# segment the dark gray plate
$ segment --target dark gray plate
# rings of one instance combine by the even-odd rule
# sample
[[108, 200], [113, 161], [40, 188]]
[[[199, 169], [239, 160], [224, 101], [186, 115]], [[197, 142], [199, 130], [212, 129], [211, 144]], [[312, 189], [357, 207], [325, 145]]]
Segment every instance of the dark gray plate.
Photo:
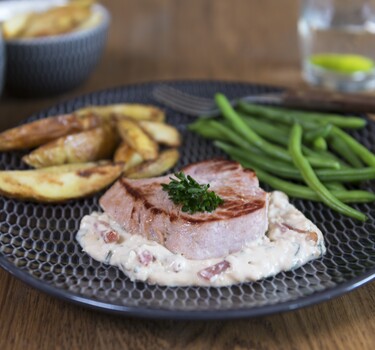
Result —
[[[155, 318], [196, 319], [208, 319], [250, 317], [291, 310], [331, 299], [362, 285], [375, 278], [375, 215], [374, 204], [355, 206], [369, 216], [369, 220], [363, 224], [337, 214], [321, 205], [306, 201], [293, 200], [294, 204], [318, 225], [324, 233], [327, 246], [327, 254], [322, 258], [293, 271], [280, 273], [274, 277], [257, 282], [219, 288], [206, 288], [200, 287], [176, 288], [153, 286], [138, 282], [132, 282], [117, 268], [98, 263], [82, 252], [75, 238], [81, 217], [98, 208], [98, 194], [93, 197], [60, 205], [48, 205], [23, 202], [0, 197], [0, 266], [30, 285], [51, 295], [95, 309], [126, 315]], [[105, 104], [125, 102], [155, 103], [150, 94], [156, 83], [140, 85], [127, 86], [89, 94], [66, 102], [30, 117], [28, 121], [52, 115], [65, 113], [90, 104]], [[181, 150], [182, 155], [177, 168], [192, 162], [224, 155], [209, 142], [188, 132], [185, 126], [191, 121], [191, 117], [167, 109], [168, 121], [180, 129], [184, 138], [184, 144]], [[208, 97], [219, 91], [231, 97], [278, 90], [270, 87], [239, 83], [190, 81], [168, 83], [190, 93]], [[20, 152], [0, 153], [0, 169], [23, 169]], [[375, 143], [375, 122], [370, 122], [366, 129], [353, 133], [355, 137], [368, 147], [373, 148]], [[375, 183], [363, 184], [364, 189], [375, 191]]]

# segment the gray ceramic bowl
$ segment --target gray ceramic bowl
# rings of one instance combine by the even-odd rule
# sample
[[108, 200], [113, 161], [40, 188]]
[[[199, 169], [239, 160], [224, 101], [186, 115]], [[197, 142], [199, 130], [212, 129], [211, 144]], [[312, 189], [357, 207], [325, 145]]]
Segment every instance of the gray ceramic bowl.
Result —
[[41, 38], [6, 40], [5, 45], [7, 57], [6, 62], [5, 79], [6, 89], [12, 94], [19, 96], [47, 96], [66, 92], [82, 84], [89, 76], [96, 66], [102, 54], [105, 44], [110, 21], [110, 16], [107, 10], [101, 5], [95, 5], [93, 10], [101, 13], [102, 20], [94, 27], [62, 35]]

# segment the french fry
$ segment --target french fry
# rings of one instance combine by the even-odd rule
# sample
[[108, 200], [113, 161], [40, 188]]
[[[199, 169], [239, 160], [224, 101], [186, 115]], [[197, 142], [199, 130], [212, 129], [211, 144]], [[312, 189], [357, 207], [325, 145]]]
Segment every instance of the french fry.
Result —
[[179, 158], [179, 153], [177, 149], [171, 148], [173, 149], [167, 149], [161, 152], [160, 153], [158, 158], [154, 160], [145, 162], [130, 169], [124, 173], [125, 176], [132, 179], [136, 179], [147, 178], [161, 175], [165, 172], [172, 168], [177, 162]]
[[117, 127], [122, 140], [126, 143], [138, 153], [145, 160], [149, 160], [156, 159], [158, 155], [158, 144], [139, 126], [137, 122], [133, 120], [128, 118], [129, 119], [121, 119], [117, 121]]
[[75, 28], [75, 31], [83, 30], [93, 28], [97, 26], [101, 22], [102, 18], [102, 14], [98, 12], [93, 12], [91, 16], [86, 20], [81, 23], [80, 25]]
[[9, 39], [13, 39], [21, 36], [22, 33], [25, 29], [26, 28], [29, 21], [32, 16], [29, 12], [25, 14], [20, 14], [13, 17], [3, 23], [2, 28], [3, 32], [3, 36], [5, 40]]
[[91, 106], [79, 109], [75, 113], [78, 115], [84, 115], [88, 113], [93, 113], [105, 119], [111, 118], [115, 116], [119, 119], [125, 117], [134, 119], [139, 120], [148, 120], [160, 122], [165, 122], [165, 113], [160, 109], [154, 106], [149, 105], [137, 104], [111, 104], [113, 105], [101, 106]]
[[141, 157], [139, 153], [138, 153], [127, 144], [123, 141], [118, 148], [116, 150], [114, 156], [114, 162], [118, 163], [120, 162], [124, 163], [123, 170], [123, 171], [127, 171], [129, 169], [143, 162], [143, 158]]
[[177, 147], [181, 145], [181, 138], [180, 134], [176, 128], [168, 124], [151, 121], [144, 121], [139, 121], [139, 125], [158, 143], [173, 147]]
[[23, 149], [27, 149], [38, 146], [62, 136], [90, 129], [98, 126], [102, 123], [101, 119], [91, 113], [81, 117], [79, 117], [73, 114], [64, 115], [42, 119], [26, 124], [10, 129], [0, 133], [0, 151], [6, 151]]
[[34, 168], [40, 168], [71, 163], [81, 163], [105, 159], [110, 159], [118, 143], [118, 135], [114, 127], [106, 123], [99, 127], [78, 133], [64, 136], [41, 146], [22, 158], [23, 161]]
[[46, 11], [29, 13], [27, 14], [18, 16], [5, 22], [3, 27], [7, 39], [24, 38], [35, 38], [68, 33], [76, 29], [80, 25], [90, 18], [91, 14], [91, 3], [78, 3], [78, 2], [63, 6], [53, 7]]
[[78, 168], [71, 170], [65, 166], [58, 166], [49, 168], [33, 170], [9, 171], [0, 171], [0, 194], [6, 196], [20, 199], [43, 202], [63, 202], [69, 200], [87, 196], [99, 191], [106, 187], [118, 178], [122, 171], [122, 164], [116, 164], [110, 163], [108, 164], [90, 165], [84, 164], [82, 168]]

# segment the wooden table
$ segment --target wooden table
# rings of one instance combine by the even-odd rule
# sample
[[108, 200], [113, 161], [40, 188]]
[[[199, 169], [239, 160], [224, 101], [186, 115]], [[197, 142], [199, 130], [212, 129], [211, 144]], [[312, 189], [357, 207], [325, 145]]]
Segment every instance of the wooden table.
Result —
[[[57, 102], [93, 90], [129, 83], [165, 79], [219, 79], [267, 83], [288, 86], [302, 86], [299, 70], [297, 42], [295, 27], [298, 10], [297, 0], [273, 1], [250, 1], [242, 0], [226, 1], [194, 0], [186, 1], [148, 0], [138, 1], [108, 0], [103, 2], [113, 13], [113, 22], [107, 48], [101, 63], [88, 82], [81, 87], [65, 95], [42, 99], [19, 99], [5, 95], [0, 104], [0, 130], [11, 127], [30, 114]], [[2, 270], [0, 274], [0, 349], [102, 349], [302, 349], [372, 349], [375, 345], [375, 283], [371, 283], [351, 293], [322, 304], [287, 313], [247, 320], [198, 322], [143, 320], [117, 317], [88, 310], [53, 298], [29, 287]]]

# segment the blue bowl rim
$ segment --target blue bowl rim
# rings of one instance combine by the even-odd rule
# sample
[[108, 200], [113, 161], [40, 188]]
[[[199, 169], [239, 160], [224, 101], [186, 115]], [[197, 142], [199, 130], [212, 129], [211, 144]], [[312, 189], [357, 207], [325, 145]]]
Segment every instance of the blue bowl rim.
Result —
[[103, 5], [99, 4], [93, 4], [93, 11], [97, 11], [101, 13], [102, 17], [100, 23], [92, 27], [79, 30], [63, 34], [56, 35], [43, 37], [34, 38], [30, 38], [4, 39], [4, 43], [6, 46], [10, 45], [14, 46], [16, 45], [20, 46], [27, 45], [38, 45], [59, 43], [59, 44], [65, 41], [77, 40], [95, 32], [105, 30], [108, 28], [111, 21], [111, 16], [108, 10]]

